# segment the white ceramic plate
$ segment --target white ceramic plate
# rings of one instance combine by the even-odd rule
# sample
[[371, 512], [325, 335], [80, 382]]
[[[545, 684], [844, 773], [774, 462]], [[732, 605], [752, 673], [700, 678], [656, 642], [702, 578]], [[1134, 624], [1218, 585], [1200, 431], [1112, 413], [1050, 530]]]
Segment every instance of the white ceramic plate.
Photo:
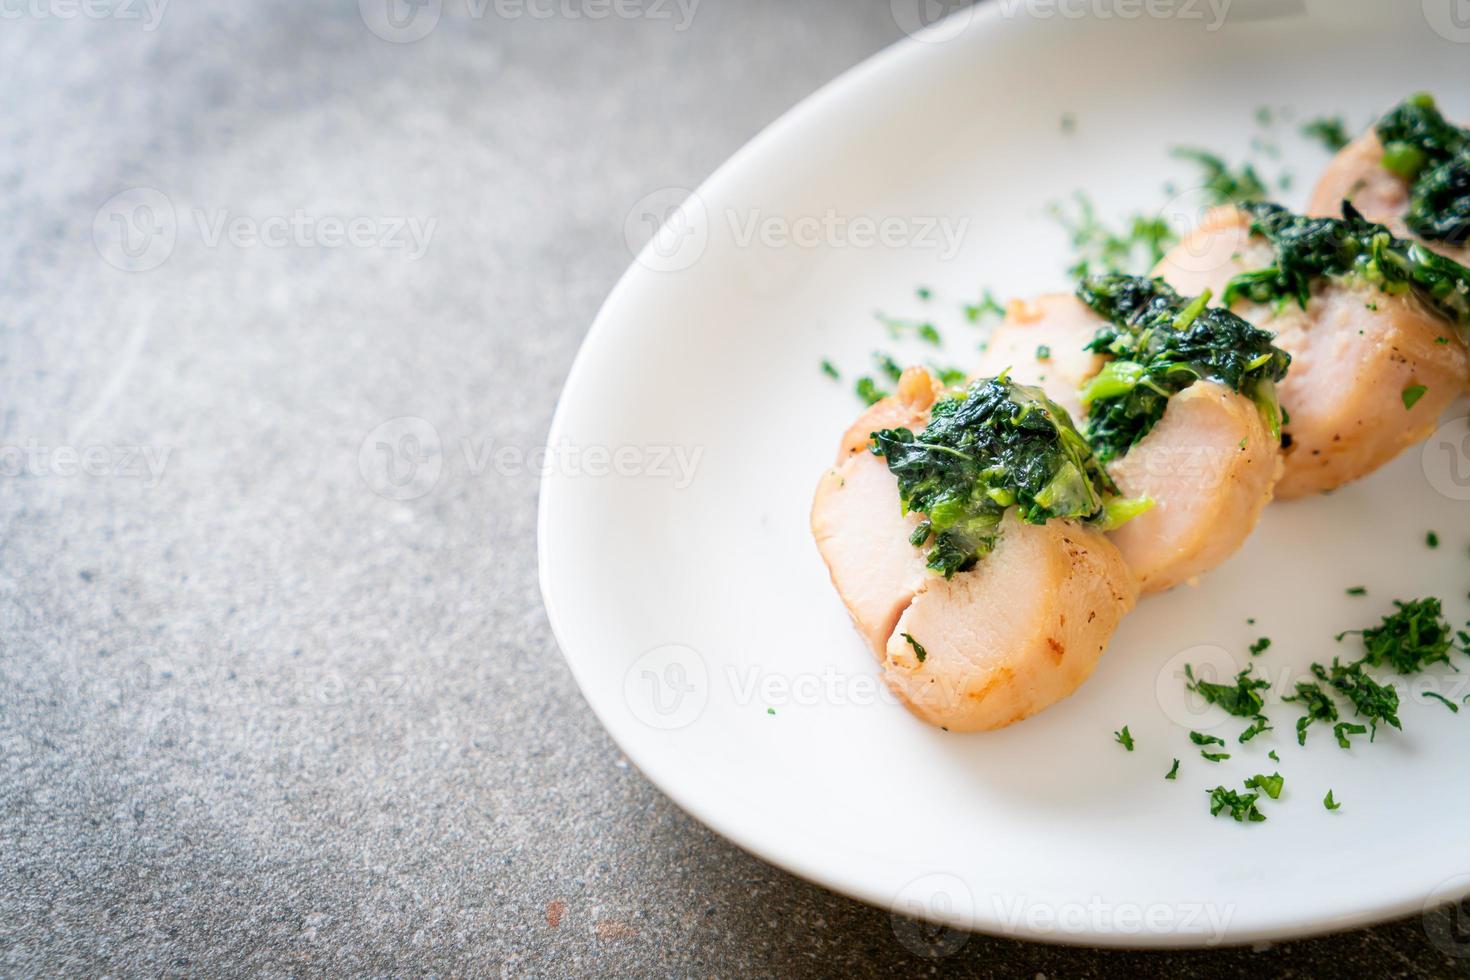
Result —
[[[978, 334], [956, 312], [986, 284], [1007, 297], [1065, 288], [1066, 242], [1046, 213], [1048, 203], [1083, 188], [1108, 212], [1162, 206], [1161, 184], [1189, 173], [1165, 151], [1174, 144], [1203, 144], [1243, 158], [1253, 136], [1279, 141], [1299, 204], [1327, 156], [1295, 136], [1296, 121], [1262, 129], [1258, 106], [1292, 107], [1297, 119], [1342, 112], [1355, 128], [1414, 89], [1436, 90], [1450, 111], [1470, 118], [1464, 83], [1470, 33], [1426, 3], [1239, 2], [1217, 31], [1204, 0], [1169, 18], [1042, 15], [1097, 6], [996, 1], [888, 50], [816, 94], [735, 156], [676, 214], [618, 286], [586, 338], [553, 423], [539, 525], [543, 593], [557, 638], [589, 704], [630, 759], [681, 807], [744, 848], [792, 872], [865, 901], [952, 925], [1037, 939], [1108, 945], [1186, 945], [1267, 940], [1366, 924], [1470, 892], [1468, 712], [1458, 718], [1421, 694], [1427, 684], [1459, 701], [1470, 675], [1441, 674], [1405, 693], [1404, 730], [1344, 752], [1319, 728], [1303, 750], [1291, 735], [1296, 709], [1278, 702], [1292, 676], [1340, 651], [1332, 634], [1376, 621], [1395, 599], [1440, 594], [1457, 624], [1468, 616], [1470, 451], [1463, 418], [1371, 479], [1329, 497], [1273, 507], [1247, 548], [1198, 586], [1145, 601], [1119, 631], [1094, 677], [1072, 699], [1001, 733], [961, 737], [923, 726], [882, 692], [874, 660], [850, 626], [807, 531], [811, 494], [858, 402], [816, 370], [823, 357], [851, 369], [890, 343], [872, 311], [931, 314], [950, 340], [949, 361], [972, 362]], [[1239, 729], [1184, 697], [1183, 664], [1233, 670], [1259, 635], [1275, 641], [1257, 665], [1276, 683], [1270, 711], [1278, 729], [1216, 766], [1201, 760], [1186, 731]], [[1288, 783], [1263, 825], [1209, 817], [1206, 790], [1279, 769]], [[666, 216], [654, 194], [628, 223]], [[1181, 190], [1170, 217], [1197, 209], [1199, 198]], [[1130, 755], [1111, 736], [1127, 723], [1138, 744]], [[958, 250], [946, 249], [941, 221], [961, 230]], [[1184, 760], [1177, 783], [1162, 779], [1174, 756]], [[1330, 787], [1344, 807], [1330, 814], [1320, 802]], [[927, 308], [913, 294], [920, 282], [935, 290]], [[1431, 528], [1445, 541], [1436, 552], [1424, 545]]]

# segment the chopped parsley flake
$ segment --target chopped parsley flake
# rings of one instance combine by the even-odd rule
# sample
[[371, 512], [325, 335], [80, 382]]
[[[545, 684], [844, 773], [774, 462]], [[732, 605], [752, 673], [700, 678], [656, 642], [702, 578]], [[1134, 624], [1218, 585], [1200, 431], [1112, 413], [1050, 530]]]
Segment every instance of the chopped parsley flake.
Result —
[[1333, 723], [1339, 718], [1335, 702], [1324, 692], [1319, 684], [1308, 682], [1298, 682], [1295, 686], [1296, 693], [1283, 699], [1287, 702], [1301, 703], [1306, 714], [1297, 720], [1296, 728], [1298, 744], [1305, 746], [1307, 731], [1313, 722]]
[[1371, 727], [1370, 741], [1376, 740], [1376, 731], [1380, 721], [1397, 729], [1403, 728], [1396, 714], [1399, 704], [1398, 693], [1393, 687], [1379, 684], [1363, 670], [1363, 661], [1344, 666], [1335, 659], [1330, 669], [1318, 664], [1312, 664], [1313, 673], [1320, 679], [1327, 682], [1351, 702], [1359, 716], [1367, 718]]
[[1344, 749], [1351, 749], [1351, 742], [1349, 736], [1368, 733], [1367, 727], [1359, 724], [1343, 722], [1334, 726], [1333, 733], [1338, 745]]
[[1432, 698], [1437, 700], [1444, 704], [1453, 713], [1459, 713], [1459, 706], [1449, 699], [1442, 695], [1436, 692], [1425, 692], [1424, 696], [1428, 698]]
[[1303, 136], [1321, 143], [1330, 152], [1335, 153], [1345, 147], [1351, 141], [1342, 117], [1321, 117], [1307, 122], [1300, 127], [1300, 131]]
[[1202, 751], [1201, 756], [1206, 760], [1215, 763], [1230, 759], [1231, 755], [1229, 753]]
[[1402, 399], [1406, 410], [1411, 410], [1422, 398], [1427, 393], [1428, 389], [1425, 385], [1412, 385], [1405, 388], [1402, 393]]
[[857, 380], [855, 387], [856, 394], [864, 403], [870, 406], [887, 397], [890, 393], [879, 388], [873, 378], [864, 376]]
[[1385, 617], [1378, 627], [1340, 634], [1338, 640], [1353, 633], [1361, 634], [1366, 653], [1362, 661], [1375, 668], [1386, 665], [1403, 675], [1416, 673], [1433, 664], [1450, 662], [1449, 653], [1453, 644], [1453, 632], [1443, 616], [1440, 601], [1433, 597], [1409, 602], [1396, 601], [1397, 612]]
[[901, 634], [913, 649], [917, 659], [921, 664], [925, 662], [927, 657], [927, 651], [913, 636], [906, 632]]
[[1337, 811], [1342, 805], [1334, 800], [1333, 791], [1329, 790], [1325, 797], [1323, 802], [1326, 809], [1330, 811]]
[[970, 324], [978, 323], [984, 316], [991, 315], [1005, 317], [1006, 309], [987, 288], [983, 294], [979, 302], [975, 304], [967, 304], [964, 308], [965, 315]]
[[1050, 359], [1052, 352], [1050, 347], [1046, 345], [1039, 345], [1036, 350], [1035, 355], [1037, 360], [1045, 361]]
[[1279, 799], [1284, 785], [1284, 779], [1278, 772], [1268, 776], [1258, 774], [1245, 780], [1245, 786], [1249, 789], [1258, 789], [1265, 793], [1270, 799], [1275, 800]]
[[1263, 637], [1251, 644], [1249, 648], [1250, 652], [1253, 656], [1258, 656], [1270, 648], [1272, 641], [1268, 638]]
[[1178, 758], [1174, 758], [1172, 768], [1166, 775], [1164, 778], [1167, 780], [1176, 781], [1178, 772], [1180, 767], [1180, 761]]
[[1234, 685], [1219, 684], [1195, 679], [1190, 665], [1186, 665], [1186, 675], [1189, 681], [1187, 689], [1200, 695], [1209, 703], [1218, 705], [1230, 714], [1239, 717], [1254, 718], [1262, 713], [1264, 702], [1259, 692], [1270, 687], [1269, 680], [1250, 677], [1254, 664], [1237, 674]]
[[919, 299], [923, 301], [927, 301], [931, 299], [932, 295], [932, 291], [926, 287], [920, 287], [916, 290], [916, 294]]
[[1213, 817], [1227, 812], [1236, 822], [1263, 822], [1267, 818], [1255, 807], [1260, 795], [1255, 793], [1242, 794], [1219, 786], [1210, 791], [1210, 812]]
[[1431, 531], [1426, 534], [1426, 545], [1432, 549], [1438, 549], [1440, 542], [1440, 540], [1436, 532]]
[[1135, 748], [1135, 742], [1129, 731], [1128, 726], [1125, 725], [1120, 731], [1114, 732], [1115, 739], [1119, 744], [1123, 745], [1128, 752], [1133, 752]]
[[1225, 740], [1216, 736], [1204, 734], [1192, 730], [1189, 734], [1191, 741], [1197, 746], [1219, 745], [1222, 746], [1226, 745]]
[[1220, 156], [1200, 149], [1185, 147], [1177, 147], [1171, 152], [1174, 157], [1195, 163], [1201, 170], [1201, 186], [1215, 204], [1234, 204], [1264, 200], [1268, 195], [1267, 187], [1252, 165], [1247, 164], [1237, 171], [1232, 171]]
[[829, 360], [824, 359], [821, 363], [821, 369], [823, 373], [834, 380], [840, 380], [840, 373], [833, 363]]
[[1359, 586], [1346, 589], [1346, 595], [1358, 597], [1367, 595], [1367, 589], [1364, 587]]
[[1245, 744], [1257, 736], [1265, 732], [1274, 730], [1269, 721], [1263, 714], [1255, 718], [1250, 726], [1241, 733], [1238, 740], [1241, 744]]
[[1275, 750], [1268, 751], [1268, 756], [1272, 761], [1279, 762], [1280, 760], [1279, 756]]
[[1162, 217], [1134, 214], [1129, 217], [1126, 231], [1116, 232], [1106, 226], [1098, 219], [1093, 204], [1086, 195], [1079, 193], [1073, 197], [1077, 207], [1077, 216], [1070, 216], [1060, 204], [1052, 204], [1051, 214], [1069, 234], [1076, 261], [1066, 270], [1069, 278], [1080, 279], [1092, 274], [1105, 272], [1142, 273], [1156, 266], [1176, 240], [1176, 236]]
[[903, 372], [902, 366], [890, 355], [880, 352], [875, 352], [873, 356], [879, 370], [893, 382], [899, 381]]

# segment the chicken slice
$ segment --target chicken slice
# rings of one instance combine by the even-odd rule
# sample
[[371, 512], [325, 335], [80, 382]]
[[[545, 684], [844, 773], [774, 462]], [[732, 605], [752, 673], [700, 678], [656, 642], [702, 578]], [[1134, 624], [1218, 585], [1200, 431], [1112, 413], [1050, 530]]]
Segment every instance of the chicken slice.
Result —
[[[1404, 217], [1409, 208], [1411, 187], [1407, 181], [1382, 166], [1383, 145], [1375, 130], [1371, 129], [1345, 147], [1330, 161], [1314, 190], [1306, 214], [1316, 217], [1342, 217], [1342, 201], [1348, 200], [1370, 221], [1385, 225], [1398, 237], [1412, 239], [1416, 237], [1405, 224]], [[1423, 241], [1427, 247], [1462, 264], [1470, 264], [1470, 246], [1459, 247], [1438, 241]]]
[[[1327, 280], [1318, 283], [1305, 311], [1292, 304], [1278, 314], [1274, 307], [1241, 301], [1232, 310], [1257, 326], [1276, 333], [1276, 344], [1293, 356], [1290, 372], [1276, 389], [1288, 417], [1284, 472], [1275, 492], [1278, 497], [1290, 499], [1331, 490], [1368, 475], [1432, 433], [1442, 412], [1464, 390], [1470, 371], [1470, 353], [1458, 331], [1411, 295], [1390, 296], [1370, 285]], [[1249, 236], [1250, 217], [1234, 209], [1220, 209], [1208, 215], [1201, 227], [1172, 251], [1154, 271], [1182, 293], [1195, 293], [1209, 287], [1218, 296], [1235, 275], [1272, 265], [1275, 253], [1263, 238]], [[1405, 392], [1421, 386], [1427, 390], [1407, 409]]]
[[[1026, 717], [1068, 695], [1090, 674], [1116, 625], [1137, 600], [1137, 587], [1114, 545], [1099, 531], [1070, 521], [1053, 521], [1042, 527], [1025, 524], [1011, 511], [1002, 523], [997, 547], [973, 569], [948, 580], [926, 569], [924, 552], [908, 541], [920, 516], [902, 515], [897, 481], [883, 460], [866, 450], [869, 432], [890, 426], [922, 431], [939, 388], [926, 371], [911, 369], [901, 380], [898, 393], [870, 408], [844, 436], [838, 464], [821, 478], [813, 505], [812, 530], [832, 579], [857, 628], [883, 664], [885, 680], [921, 719], [957, 732], [998, 728]], [[923, 629], [924, 663], [900, 633]], [[954, 691], [954, 698], [936, 697], [939, 690]]]
[[1200, 381], [1170, 398], [1164, 416], [1144, 438], [1108, 467], [1124, 496], [1152, 498], [1155, 507], [1116, 530], [1111, 536], [1145, 594], [1165, 590], [1209, 571], [1239, 549], [1256, 526], [1282, 471], [1281, 452], [1258, 408], [1249, 398], [1214, 382]]
[[1083, 303], [1071, 294], [1048, 294], [1029, 301], [1014, 301], [1009, 305], [1005, 319], [992, 333], [980, 362], [979, 376], [997, 376], [1008, 368], [1013, 381], [1042, 388], [1050, 398], [1066, 410], [1074, 422], [1080, 425], [1084, 413], [1078, 395], [1081, 385], [1102, 369], [1103, 357], [1084, 349], [1104, 323]]
[[[996, 548], [973, 569], [948, 580], [931, 575], [902, 615], [887, 642], [883, 663], [887, 682], [917, 716], [928, 722], [958, 732], [987, 731], [1019, 722], [1068, 696], [1092, 673], [1119, 621], [1136, 603], [1137, 587], [1116, 548], [1100, 532], [1072, 521], [1055, 520], [1041, 526], [1024, 524], [1011, 510], [1003, 520]], [[921, 662], [918, 647], [926, 652]]]
[[[1175, 396], [1155, 429], [1108, 469], [1126, 497], [1149, 496], [1156, 505], [1111, 535], [1146, 594], [1164, 590], [1206, 572], [1238, 549], [1254, 529], [1280, 475], [1280, 457], [1253, 402], [1214, 383], [1199, 383]], [[1104, 357], [1082, 350], [1105, 322], [1076, 297], [1060, 294], [1012, 304], [1005, 322], [996, 330], [982, 362], [981, 375], [1013, 366], [1012, 375], [1018, 382], [1038, 384], [1081, 424], [1084, 417], [1077, 390], [1105, 364]], [[1051, 346], [1051, 360], [1038, 362], [1034, 355], [1037, 344]]]

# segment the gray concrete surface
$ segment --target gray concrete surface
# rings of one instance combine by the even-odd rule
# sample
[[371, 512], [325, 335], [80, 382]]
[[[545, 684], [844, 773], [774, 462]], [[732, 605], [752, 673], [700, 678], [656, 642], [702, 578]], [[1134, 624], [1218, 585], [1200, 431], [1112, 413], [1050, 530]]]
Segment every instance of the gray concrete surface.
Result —
[[[417, 44], [381, 40], [353, 1], [69, 5], [68, 0], [5, 3], [0, 47], [0, 523], [0, 975], [370, 974], [480, 975], [1098, 976], [1124, 970], [1188, 975], [1444, 976], [1467, 971], [1454, 920], [1436, 916], [1279, 948], [1154, 956], [1059, 949], [974, 937], [942, 960], [915, 957], [889, 916], [793, 879], [734, 849], [679, 812], [628, 765], [585, 707], [554, 645], [539, 601], [535, 571], [535, 476], [447, 451], [433, 492], [404, 501], [371, 433], [401, 415], [427, 419], [445, 446], [536, 448], [543, 440], [562, 379], [597, 307], [629, 260], [621, 229], [632, 203], [657, 188], [696, 183], [758, 129], [823, 82], [901, 35], [888, 0], [703, 0], [686, 26], [676, 5], [633, 4], [642, 16], [591, 21], [577, 2], [550, 17], [474, 15], [458, 0]], [[355, 245], [336, 241], [359, 218]]]

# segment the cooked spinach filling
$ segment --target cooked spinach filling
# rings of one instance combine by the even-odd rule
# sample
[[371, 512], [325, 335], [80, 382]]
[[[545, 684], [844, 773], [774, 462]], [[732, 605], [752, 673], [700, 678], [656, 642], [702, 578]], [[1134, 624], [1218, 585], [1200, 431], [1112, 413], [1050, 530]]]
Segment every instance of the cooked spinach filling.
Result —
[[1280, 413], [1274, 385], [1285, 377], [1291, 356], [1272, 345], [1273, 336], [1225, 309], [1209, 307], [1210, 294], [1191, 299], [1183, 297], [1161, 280], [1119, 275], [1103, 275], [1086, 278], [1076, 291], [1079, 298], [1107, 322], [1085, 348], [1109, 358], [1101, 371], [1082, 389], [1081, 398], [1088, 408], [1087, 435], [1095, 453], [1104, 463], [1124, 455], [1163, 418], [1169, 398], [1200, 380], [1215, 381], [1256, 401], [1276, 438], [1280, 435]]
[[1404, 219], [1408, 228], [1419, 238], [1461, 246], [1470, 244], [1470, 130], [1460, 128], [1445, 120], [1431, 96], [1420, 93], [1400, 104], [1377, 124], [1377, 133], [1384, 147], [1383, 166], [1410, 183], [1410, 204]]
[[1384, 227], [1368, 221], [1346, 201], [1343, 218], [1310, 218], [1294, 214], [1279, 205], [1267, 203], [1246, 204], [1240, 208], [1251, 217], [1251, 233], [1265, 238], [1275, 250], [1275, 264], [1238, 275], [1228, 284], [1221, 301], [1228, 306], [1240, 299], [1283, 305], [1293, 301], [1305, 309], [1314, 282], [1324, 277], [1358, 277], [1389, 295], [1414, 294], [1430, 308], [1456, 325], [1470, 324], [1470, 269], [1415, 242], [1397, 238]]
[[1027, 523], [1042, 524], [1052, 518], [1073, 518], [1106, 524], [1134, 502], [1116, 500], [1116, 489], [1063, 408], [1050, 401], [1039, 388], [1019, 385], [1004, 377], [974, 381], [968, 388], [934, 404], [929, 425], [918, 435], [903, 427], [871, 433], [870, 450], [883, 458], [897, 478], [903, 512], [924, 514], [910, 541], [916, 547], [928, 546], [927, 567], [947, 578], [971, 568], [994, 548], [1003, 516], [1012, 506]]

